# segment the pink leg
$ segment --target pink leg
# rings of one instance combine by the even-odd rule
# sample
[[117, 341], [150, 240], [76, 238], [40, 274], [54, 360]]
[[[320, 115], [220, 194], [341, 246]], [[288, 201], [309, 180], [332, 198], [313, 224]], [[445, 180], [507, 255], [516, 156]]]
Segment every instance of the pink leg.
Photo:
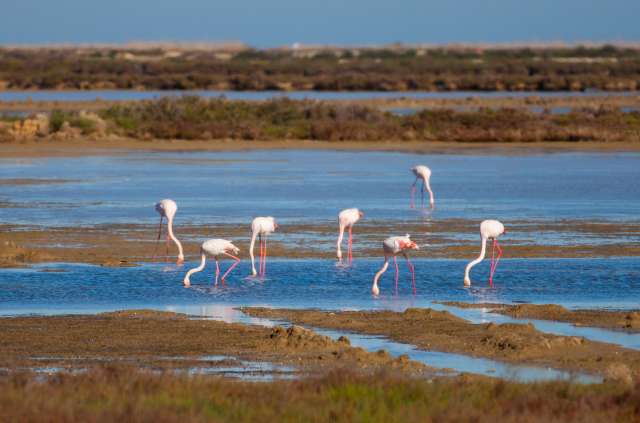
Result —
[[424, 209], [424, 188], [426, 185], [426, 180], [423, 179], [423, 184], [422, 182], [421, 187], [422, 209]]
[[156, 249], [154, 253], [153, 265], [154, 263], [155, 265], [156, 256], [158, 248], [161, 235], [161, 231], [162, 223], [163, 216], [161, 216], [159, 231], [158, 239]]
[[415, 185], [417, 182], [418, 178], [416, 178], [416, 180], [413, 185], [412, 188], [412, 196], [411, 205], [411, 209], [413, 209], [413, 205], [414, 193]]
[[226, 285], [225, 279], [229, 272], [239, 263], [240, 259], [232, 255], [225, 252], [222, 254], [224, 254], [235, 259], [236, 261], [225, 274], [221, 279], [222, 283]]
[[409, 265], [411, 269], [412, 273], [412, 277], [413, 285], [414, 295], [416, 295], [415, 283], [414, 274], [414, 267], [413, 267], [405, 253], [403, 253], [403, 254]]
[[348, 248], [348, 261], [353, 261], [352, 256], [352, 235], [351, 231], [352, 227], [350, 225], [349, 227], [349, 231]]
[[396, 268], [396, 296], [397, 294], [398, 277], [398, 268], [396, 256], [394, 253], [394, 260]]
[[[493, 274], [494, 262], [495, 247], [496, 243], [494, 238], [492, 253], [492, 258], [490, 268], [491, 270], [491, 274]], [[490, 278], [490, 285], [491, 283], [491, 276]]]
[[498, 263], [500, 257], [502, 252], [496, 240], [494, 238], [494, 245], [497, 246], [497, 247], [499, 251], [499, 255], [495, 263], [492, 267], [490, 279], [490, 284], [492, 284], [492, 278]]
[[166, 259], [166, 263], [168, 266], [169, 258], [169, 250], [170, 238], [168, 234], [167, 237], [167, 246]]
[[266, 265], [267, 247], [267, 234], [265, 234], [265, 244], [264, 257], [263, 272], [263, 276], [266, 275]]
[[260, 256], [259, 271], [259, 275], [262, 275], [262, 269], [263, 251], [262, 242], [261, 238], [261, 234], [259, 234], [260, 252]]
[[216, 268], [216, 273], [215, 286], [217, 286], [217, 283], [219, 271], [218, 261], [217, 256], [215, 256]]

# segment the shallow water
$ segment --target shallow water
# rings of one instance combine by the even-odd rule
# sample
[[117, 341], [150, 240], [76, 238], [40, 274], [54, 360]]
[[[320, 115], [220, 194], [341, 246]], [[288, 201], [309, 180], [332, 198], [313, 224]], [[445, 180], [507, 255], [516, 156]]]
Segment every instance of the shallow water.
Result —
[[465, 98], [473, 96], [478, 98], [495, 97], [523, 97], [530, 96], [545, 97], [568, 96], [600, 96], [619, 95], [630, 96], [637, 95], [637, 92], [490, 92], [483, 91], [473, 92], [417, 92], [413, 91], [405, 92], [378, 92], [374, 91], [360, 92], [297, 91], [293, 92], [259, 91], [210, 91], [206, 90], [186, 91], [147, 91], [114, 90], [110, 91], [10, 91], [0, 92], [0, 100], [9, 101], [23, 101], [30, 97], [35, 101], [90, 101], [99, 98], [106, 100], [134, 100], [149, 99], [169, 95], [195, 94], [205, 97], [215, 97], [223, 95], [230, 99], [247, 100], [262, 100], [274, 97], [285, 96], [294, 99], [302, 99], [306, 98], [323, 100], [346, 99], [395, 98], [401, 97], [412, 98]]
[[[287, 222], [306, 222], [313, 219], [335, 219], [340, 210], [357, 206], [368, 219], [423, 221], [428, 232], [429, 218], [466, 218], [482, 220], [492, 218], [501, 220], [532, 219], [550, 221], [561, 219], [637, 219], [640, 206], [640, 153], [581, 153], [518, 155], [482, 155], [416, 154], [381, 152], [347, 152], [295, 150], [273, 151], [157, 153], [139, 152], [106, 156], [0, 160], [0, 204], [6, 203], [2, 218], [5, 223], [56, 226], [79, 226], [105, 222], [118, 223], [130, 222], [156, 224], [155, 201], [169, 197], [178, 203], [177, 226], [181, 221], [214, 225], [219, 222], [248, 224], [255, 215], [276, 216], [284, 234]], [[436, 210], [409, 209], [411, 186], [416, 179], [408, 169], [418, 164], [427, 164], [432, 170], [431, 186], [434, 191]], [[68, 179], [72, 182], [27, 185], [8, 185], [1, 182], [11, 178]], [[420, 191], [416, 188], [416, 203], [420, 202]]]

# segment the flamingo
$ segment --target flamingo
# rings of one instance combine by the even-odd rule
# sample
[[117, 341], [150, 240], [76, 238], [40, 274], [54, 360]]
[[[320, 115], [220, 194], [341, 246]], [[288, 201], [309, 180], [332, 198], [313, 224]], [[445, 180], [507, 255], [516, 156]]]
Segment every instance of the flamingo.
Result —
[[218, 259], [218, 255], [223, 254], [235, 259], [236, 261], [229, 269], [221, 279], [222, 283], [226, 285], [225, 278], [233, 268], [239, 263], [240, 259], [226, 252], [231, 250], [236, 254], [238, 253], [239, 249], [233, 245], [231, 241], [220, 239], [213, 239], [203, 242], [200, 249], [202, 260], [200, 266], [189, 271], [185, 277], [184, 282], [184, 286], [189, 286], [191, 282], [189, 278], [191, 274], [201, 271], [205, 266], [206, 260], [206, 256], [214, 256], [216, 263], [216, 275], [215, 286], [217, 286], [218, 274], [219, 274]]
[[[481, 223], [479, 229], [482, 245], [480, 254], [478, 258], [468, 264], [465, 271], [464, 284], [466, 286], [470, 286], [471, 284], [469, 277], [469, 272], [472, 267], [484, 259], [486, 248], [486, 243], [487, 239], [493, 239], [493, 248], [491, 265], [490, 284], [492, 284], [492, 278], [502, 252], [497, 242], [497, 237], [502, 234], [506, 234], [506, 230], [501, 222], [494, 220], [486, 220]], [[496, 246], [499, 251], [499, 255], [494, 265], [494, 256]]]
[[416, 295], [414, 273], [414, 268], [404, 252], [413, 249], [420, 250], [416, 243], [409, 240], [410, 236], [408, 233], [405, 237], [399, 236], [388, 237], [383, 243], [383, 248], [385, 255], [385, 261], [383, 267], [375, 276], [372, 291], [374, 295], [379, 295], [379, 290], [377, 285], [377, 281], [380, 275], [386, 271], [388, 264], [389, 255], [393, 254], [396, 267], [396, 294], [397, 296], [398, 269], [396, 255], [398, 253], [402, 253], [411, 268], [414, 293]]
[[169, 199], [165, 199], [155, 203], [155, 209], [161, 216], [158, 239], [156, 248], [154, 255], [153, 263], [155, 264], [156, 256], [161, 235], [161, 230], [163, 217], [167, 218], [168, 231], [167, 238], [167, 265], [169, 258], [169, 239], [171, 238], [175, 242], [179, 249], [179, 256], [176, 264], [181, 265], [184, 260], [184, 257], [182, 247], [180, 243], [173, 233], [172, 228], [172, 224], [173, 218], [177, 210], [177, 206], [175, 202]]
[[[254, 264], [254, 257], [253, 252], [256, 236], [259, 236], [260, 246], [260, 261], [259, 265], [260, 269], [260, 275], [264, 275], [266, 271], [267, 239], [267, 235], [273, 232], [277, 226], [273, 217], [258, 217], [253, 220], [251, 225], [252, 233], [250, 248], [250, 252], [252, 269], [252, 276], [257, 274]], [[264, 253], [263, 252], [261, 234], [265, 234]]]
[[363, 214], [356, 208], [343, 210], [339, 215], [339, 236], [337, 244], [337, 257], [341, 262], [341, 252], [340, 248], [343, 237], [343, 234], [345, 227], [348, 227], [349, 236], [348, 243], [347, 261], [353, 261], [352, 256], [352, 236], [351, 231], [353, 224], [355, 224]]
[[423, 184], [421, 184], [422, 204], [422, 208], [424, 208], [424, 187], [425, 185], [430, 194], [430, 200], [431, 210], [434, 206], [434, 200], [432, 191], [429, 184], [429, 180], [431, 175], [431, 171], [428, 167], [420, 165], [409, 169], [416, 175], [416, 180], [412, 187], [412, 196], [411, 207], [413, 210], [413, 202], [415, 185], [419, 179], [423, 179]]

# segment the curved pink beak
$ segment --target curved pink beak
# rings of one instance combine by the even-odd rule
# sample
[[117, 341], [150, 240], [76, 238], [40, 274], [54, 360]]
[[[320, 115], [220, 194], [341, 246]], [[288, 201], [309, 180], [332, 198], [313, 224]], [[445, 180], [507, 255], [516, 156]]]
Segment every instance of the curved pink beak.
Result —
[[278, 226], [274, 221], [273, 225], [274, 223], [274, 228]]
[[363, 213], [359, 212], [358, 213], [359, 217], [362, 217], [363, 215]]
[[506, 234], [506, 229], [504, 229], [503, 232], [503, 234]]

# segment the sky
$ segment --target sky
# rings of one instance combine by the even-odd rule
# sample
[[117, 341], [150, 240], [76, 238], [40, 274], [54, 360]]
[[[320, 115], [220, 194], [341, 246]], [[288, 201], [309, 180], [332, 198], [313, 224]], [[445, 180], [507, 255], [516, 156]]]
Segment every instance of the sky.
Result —
[[257, 48], [274, 47], [296, 43], [347, 46], [380, 45], [395, 43], [414, 44], [541, 42], [562, 40], [575, 44], [585, 40], [605, 43], [616, 39], [640, 43], [640, 1], [634, 0], [388, 0], [113, 0], [106, 1], [68, 0], [19, 0], [5, 2], [0, 13], [0, 45], [15, 44], [81, 44], [112, 43], [119, 44], [129, 41], [165, 41], [182, 42], [236, 40]]

